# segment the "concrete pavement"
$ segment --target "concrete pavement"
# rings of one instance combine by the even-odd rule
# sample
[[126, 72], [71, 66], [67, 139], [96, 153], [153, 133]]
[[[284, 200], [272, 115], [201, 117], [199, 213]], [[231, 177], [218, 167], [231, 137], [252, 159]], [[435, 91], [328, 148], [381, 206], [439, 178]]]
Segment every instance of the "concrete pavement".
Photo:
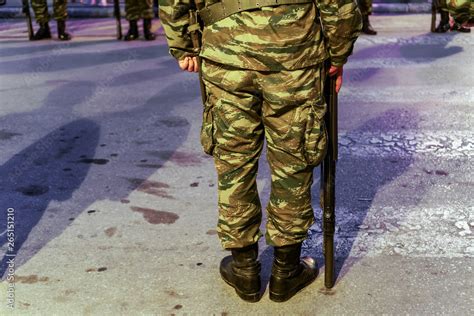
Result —
[[[202, 153], [199, 142], [201, 107], [197, 75], [180, 72], [168, 52], [162, 32], [156, 42], [139, 41], [127, 43], [114, 40], [115, 25], [112, 19], [71, 20], [72, 42], [53, 41], [27, 42], [23, 21], [15, 20], [0, 24], [0, 151], [1, 253], [0, 314], [37, 315], [351, 315], [469, 315], [474, 312], [473, 263], [474, 200], [473, 195], [474, 120], [473, 61], [470, 57], [474, 44], [472, 34], [429, 34], [430, 15], [373, 16], [373, 23], [381, 35], [360, 37], [345, 72], [345, 81], [340, 97], [340, 155], [337, 178], [337, 231], [338, 281], [333, 291], [324, 290], [322, 274], [315, 283], [287, 303], [271, 303], [266, 292], [259, 304], [243, 303], [218, 276], [218, 263], [227, 252], [221, 250], [216, 234], [216, 180], [212, 160]], [[322, 273], [320, 214], [317, 197], [319, 173], [315, 171], [314, 202], [316, 220], [303, 251], [317, 257]], [[270, 191], [269, 168], [262, 158], [258, 183], [264, 205]], [[271, 268], [271, 249], [261, 240], [260, 248], [265, 285]], [[14, 223], [15, 248], [8, 249], [6, 222]], [[8, 282], [8, 260], [14, 257], [14, 283]], [[15, 299], [13, 310], [6, 305], [9, 295]]]

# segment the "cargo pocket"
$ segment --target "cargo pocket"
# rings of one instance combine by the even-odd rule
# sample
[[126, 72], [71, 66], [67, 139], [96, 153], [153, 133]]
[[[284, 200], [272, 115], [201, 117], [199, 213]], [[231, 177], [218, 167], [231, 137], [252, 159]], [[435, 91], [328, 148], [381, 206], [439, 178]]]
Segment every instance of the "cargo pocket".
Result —
[[314, 105], [310, 106], [310, 109], [307, 121], [305, 130], [304, 149], [304, 156], [308, 165], [316, 166], [321, 162], [325, 155], [327, 150], [327, 145], [328, 139], [324, 119], [320, 114], [321, 111], [318, 111], [313, 107], [318, 106], [318, 102]]
[[212, 99], [213, 97], [211, 94], [207, 93], [206, 103], [205, 103], [203, 111], [203, 117], [201, 129], [200, 138], [201, 144], [205, 153], [209, 155], [213, 155], [215, 144], [214, 134], [215, 134], [214, 122], [213, 111], [214, 103]]

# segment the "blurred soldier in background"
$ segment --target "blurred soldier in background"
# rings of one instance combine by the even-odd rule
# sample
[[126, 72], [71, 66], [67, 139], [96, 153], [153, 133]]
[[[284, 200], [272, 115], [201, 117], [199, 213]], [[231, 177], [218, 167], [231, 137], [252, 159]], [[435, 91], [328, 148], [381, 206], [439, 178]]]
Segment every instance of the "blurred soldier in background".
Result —
[[471, 27], [474, 22], [474, 0], [450, 0], [447, 4], [447, 8], [454, 20], [453, 28], [459, 31], [464, 32], [470, 32], [470, 29], [464, 26]]
[[369, 17], [372, 13], [372, 0], [358, 0], [359, 9], [360, 9], [362, 15], [362, 19], [363, 25], [362, 32], [369, 35], [376, 35], [377, 33], [370, 24]]
[[139, 37], [137, 21], [141, 18], [143, 18], [143, 28], [144, 36], [146, 40], [153, 40], [157, 37], [151, 31], [152, 24], [152, 20], [154, 16], [153, 7], [153, 0], [125, 0], [125, 4], [126, 18], [129, 22], [129, 29], [124, 39], [127, 41], [135, 40]]
[[[32, 6], [35, 16], [35, 18], [40, 27], [33, 37], [33, 40], [49, 39], [51, 36], [49, 25], [50, 16], [48, 12], [47, 1], [45, 0], [31, 0]], [[67, 17], [67, 0], [53, 0], [53, 18], [57, 21], [58, 39], [61, 40], [66, 41], [71, 39], [71, 35], [66, 32], [66, 26], [65, 21]]]
[[[469, 20], [470, 10], [471, 5], [472, 7], [472, 0], [450, 0], [448, 5], [448, 0], [432, 0], [438, 2], [436, 3], [440, 17], [440, 21], [438, 25], [435, 30], [436, 33], [444, 33], [450, 30], [455, 31], [467, 33], [470, 32], [470, 29], [463, 26], [462, 27], [462, 23]], [[454, 22], [451, 27], [449, 16], [451, 12]]]

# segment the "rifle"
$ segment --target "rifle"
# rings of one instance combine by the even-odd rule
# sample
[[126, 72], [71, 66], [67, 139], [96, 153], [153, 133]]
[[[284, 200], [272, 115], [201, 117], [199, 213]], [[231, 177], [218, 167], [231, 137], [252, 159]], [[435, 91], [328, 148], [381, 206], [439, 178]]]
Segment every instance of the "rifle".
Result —
[[[335, 187], [336, 163], [338, 156], [338, 140], [337, 109], [336, 76], [329, 76], [329, 73], [325, 79], [324, 94], [327, 105], [327, 111], [325, 115], [324, 120], [328, 133], [328, 150], [321, 164], [321, 182], [320, 193], [323, 218], [323, 248], [325, 259], [325, 284], [326, 288], [332, 288], [335, 283], [334, 243], [335, 223]], [[327, 63], [326, 68], [328, 73], [331, 64]]]
[[114, 14], [116, 21], [116, 27], [117, 35], [117, 39], [120, 40], [122, 39], [122, 33], [121, 20], [121, 16], [119, 0], [114, 0]]
[[436, 26], [436, 15], [438, 10], [437, 1], [438, 0], [432, 0], [431, 13], [431, 32], [435, 32]]
[[33, 40], [34, 33], [32, 25], [32, 20], [30, 12], [29, 1], [30, 0], [22, 0], [22, 12], [26, 15], [27, 21], [28, 36], [29, 40]]

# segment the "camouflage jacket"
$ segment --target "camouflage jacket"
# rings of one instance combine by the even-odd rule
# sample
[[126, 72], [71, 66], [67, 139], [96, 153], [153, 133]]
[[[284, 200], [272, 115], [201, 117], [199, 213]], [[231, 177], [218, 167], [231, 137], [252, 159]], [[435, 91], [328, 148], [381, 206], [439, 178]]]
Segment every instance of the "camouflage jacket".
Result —
[[[317, 64], [330, 57], [333, 65], [340, 66], [345, 63], [361, 30], [361, 14], [354, 0], [317, 0], [313, 3], [283, 5], [236, 13], [204, 28], [202, 35], [202, 48], [199, 56], [221, 63], [241, 68], [264, 71], [277, 71], [283, 69], [298, 69]], [[167, 39], [171, 55], [178, 59], [193, 55], [192, 42], [186, 30], [189, 24], [188, 13], [190, 6], [190, 0], [159, 0], [160, 17]], [[209, 5], [217, 1], [209, 1]]]
[[461, 23], [467, 22], [469, 20], [473, 18], [474, 18], [474, 0], [447, 0], [447, 7], [451, 15], [452, 15], [456, 22]]

